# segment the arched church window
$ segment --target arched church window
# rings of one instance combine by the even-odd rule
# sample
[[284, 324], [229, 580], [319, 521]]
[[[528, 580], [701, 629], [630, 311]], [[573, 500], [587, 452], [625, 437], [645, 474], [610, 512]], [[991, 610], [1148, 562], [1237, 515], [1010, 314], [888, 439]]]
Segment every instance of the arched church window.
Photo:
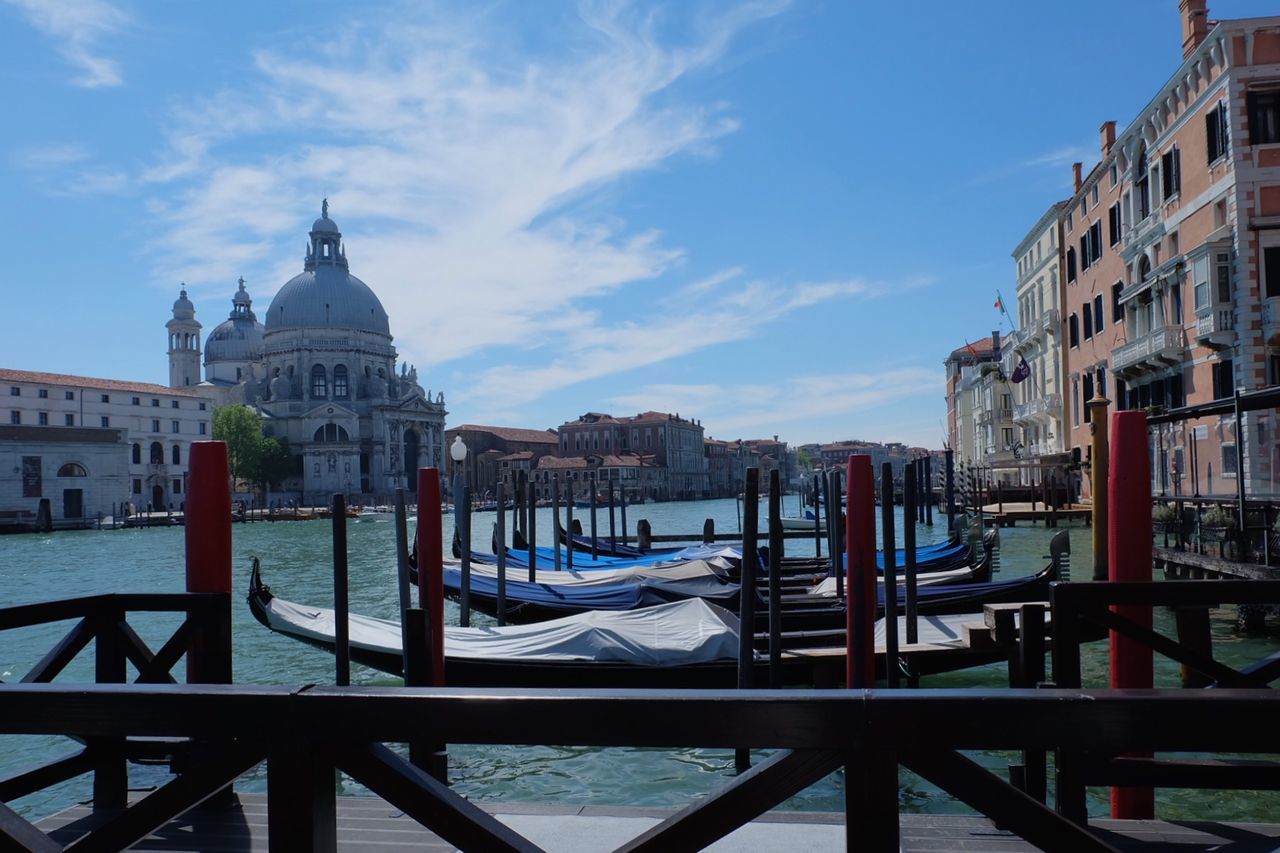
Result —
[[172, 446], [171, 460], [173, 465], [180, 465], [181, 463], [180, 446], [176, 444]]
[[348, 396], [348, 375], [346, 365], [338, 365], [334, 367], [333, 382], [333, 396], [338, 399], [346, 399]]
[[339, 425], [332, 423], [328, 423], [318, 428], [314, 433], [313, 440], [317, 442], [332, 442], [339, 441], [344, 442], [349, 440], [349, 435], [345, 428]]
[[150, 453], [150, 464], [164, 464], [164, 460], [163, 447], [161, 443], [157, 441], [158, 442], [152, 442], [149, 449]]
[[135, 443], [132, 445], [131, 460], [132, 464], [141, 464], [141, 460], [142, 456], [141, 451], [141, 447], [139, 443]]
[[322, 398], [327, 397], [327, 378], [326, 371], [323, 365], [317, 364], [312, 369], [311, 374], [312, 398]]
[[60, 467], [57, 473], [57, 477], [86, 477], [87, 475], [85, 468], [77, 463], [66, 463]]

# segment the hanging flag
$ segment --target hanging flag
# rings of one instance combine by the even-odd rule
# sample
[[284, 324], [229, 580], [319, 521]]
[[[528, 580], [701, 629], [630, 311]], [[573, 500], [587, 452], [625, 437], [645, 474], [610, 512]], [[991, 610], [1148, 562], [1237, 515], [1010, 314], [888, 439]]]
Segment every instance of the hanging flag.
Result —
[[1001, 299], [997, 291], [997, 295], [993, 307], [1000, 310], [1001, 312], [1005, 311]]
[[1011, 374], [1011, 381], [1014, 383], [1020, 383], [1029, 377], [1031, 372], [1030, 366], [1024, 359], [1020, 357], [1020, 361]]

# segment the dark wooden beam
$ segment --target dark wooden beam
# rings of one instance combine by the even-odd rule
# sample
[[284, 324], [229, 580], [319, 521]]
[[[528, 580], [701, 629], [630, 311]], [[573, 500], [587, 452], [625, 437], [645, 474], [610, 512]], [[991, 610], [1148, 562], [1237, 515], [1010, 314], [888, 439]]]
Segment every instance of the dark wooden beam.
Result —
[[92, 760], [87, 750], [82, 749], [61, 758], [16, 772], [0, 780], [0, 802], [7, 802], [83, 774], [92, 769]]
[[618, 848], [616, 853], [638, 853], [642, 851], [699, 850], [724, 837], [784, 800], [813, 784], [843, 766], [844, 756], [841, 752], [818, 750], [783, 750], [775, 753], [752, 769], [741, 774], [729, 785], [692, 804]]
[[60, 673], [88, 644], [95, 637], [95, 625], [93, 619], [83, 618], [22, 678], [22, 683], [45, 683], [50, 681]]
[[507, 851], [537, 851], [541, 849], [491, 815], [453, 791], [382, 744], [374, 744], [367, 747], [338, 750], [333, 757], [336, 766], [449, 843], [465, 850]]
[[906, 767], [949, 793], [1047, 853], [1081, 853], [1085, 851], [1117, 851], [1112, 847], [1087, 829], [1063, 817], [1018, 789], [998, 778], [958, 752], [930, 753], [908, 751], [899, 753], [899, 761]]
[[0, 803], [0, 850], [29, 851], [36, 853], [60, 853], [64, 848], [54, 841], [3, 803]]
[[173, 668], [189, 648], [195, 632], [195, 622], [189, 616], [175, 631], [155, 655], [145, 670], [141, 670], [137, 683], [175, 683], [171, 673]]
[[1239, 688], [1265, 687], [1265, 683], [1257, 684], [1250, 678], [1206, 655], [1196, 652], [1177, 642], [1108, 609], [1099, 609], [1088, 616], [1103, 626], [1139, 641], [1158, 653], [1178, 663], [1183, 664], [1213, 679], [1223, 686]]

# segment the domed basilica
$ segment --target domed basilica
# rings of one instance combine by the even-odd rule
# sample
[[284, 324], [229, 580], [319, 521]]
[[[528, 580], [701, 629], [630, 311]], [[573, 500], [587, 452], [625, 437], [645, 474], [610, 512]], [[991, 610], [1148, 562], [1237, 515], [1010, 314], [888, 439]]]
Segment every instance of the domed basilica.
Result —
[[423, 391], [414, 368], [398, 364], [388, 317], [374, 290], [350, 272], [340, 231], [328, 214], [327, 199], [312, 227], [302, 272], [281, 286], [260, 323], [242, 277], [232, 300], [232, 313], [207, 336], [203, 349], [204, 381], [199, 381], [201, 325], [184, 289], [173, 307], [173, 318], [168, 322], [171, 387], [193, 385], [212, 393], [218, 405], [245, 403], [263, 414], [264, 433], [287, 438], [293, 454], [301, 456], [301, 475], [284, 486], [305, 501], [324, 503], [334, 491], [367, 498], [387, 496], [397, 487], [415, 489], [417, 467], [443, 467], [444, 396]]

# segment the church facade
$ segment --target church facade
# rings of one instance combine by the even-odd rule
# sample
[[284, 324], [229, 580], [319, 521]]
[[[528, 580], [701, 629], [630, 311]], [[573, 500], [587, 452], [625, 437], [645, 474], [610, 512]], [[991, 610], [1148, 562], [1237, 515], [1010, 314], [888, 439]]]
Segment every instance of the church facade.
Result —
[[[252, 300], [241, 278], [228, 318], [210, 332], [203, 349], [204, 380], [198, 386], [212, 393], [220, 405], [243, 403], [262, 413], [265, 434], [286, 438], [301, 467], [283, 487], [306, 503], [325, 503], [334, 491], [365, 502], [389, 497], [396, 488], [416, 489], [416, 469], [422, 467], [444, 468], [445, 396], [422, 390], [415, 368], [398, 363], [388, 316], [373, 290], [350, 272], [341, 233], [328, 214], [327, 200], [310, 232], [302, 272], [285, 283], [275, 295], [261, 323], [252, 309]], [[168, 324], [171, 387], [189, 384], [201, 365], [200, 327], [184, 291]]]

